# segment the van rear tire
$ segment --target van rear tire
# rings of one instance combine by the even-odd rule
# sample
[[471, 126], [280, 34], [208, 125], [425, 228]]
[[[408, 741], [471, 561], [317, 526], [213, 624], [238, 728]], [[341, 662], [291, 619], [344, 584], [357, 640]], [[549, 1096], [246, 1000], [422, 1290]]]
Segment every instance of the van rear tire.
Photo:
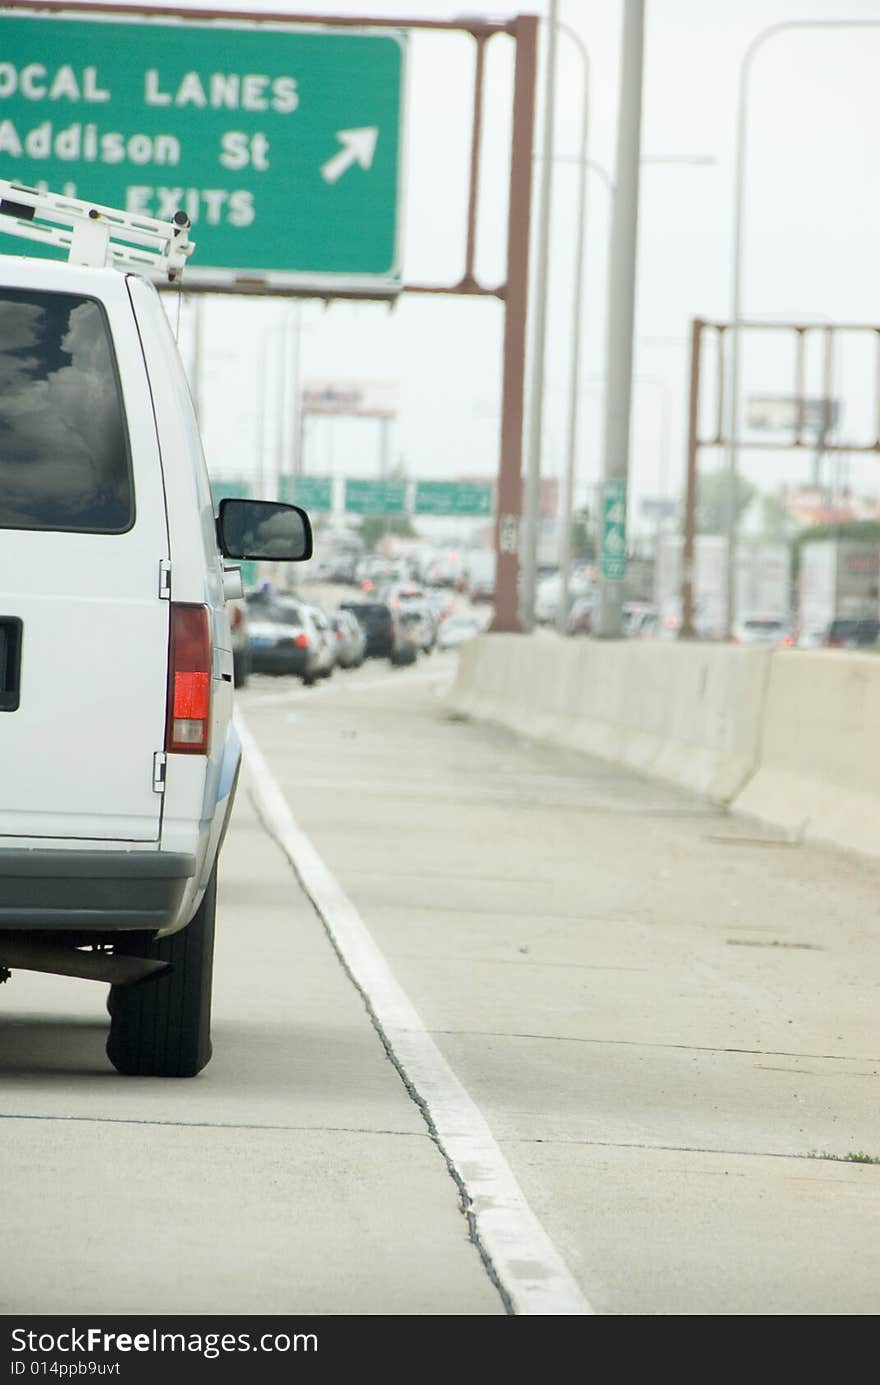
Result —
[[132, 955], [171, 962], [171, 968], [156, 979], [148, 979], [124, 986], [112, 985], [107, 999], [111, 1020], [106, 1052], [119, 1074], [135, 1076], [190, 1077], [199, 1073], [209, 1062], [212, 1052], [210, 1029], [217, 870], [216, 863], [201, 903], [193, 919], [185, 928], [166, 938], [139, 942], [135, 936], [124, 939], [116, 950]]

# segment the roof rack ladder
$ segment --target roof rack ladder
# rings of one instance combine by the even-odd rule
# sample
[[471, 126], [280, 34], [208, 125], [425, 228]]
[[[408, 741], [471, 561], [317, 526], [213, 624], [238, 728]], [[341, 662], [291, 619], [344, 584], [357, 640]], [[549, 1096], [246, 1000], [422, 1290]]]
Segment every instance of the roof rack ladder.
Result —
[[185, 212], [178, 211], [170, 222], [0, 180], [0, 231], [67, 249], [69, 263], [95, 267], [113, 266], [122, 269], [158, 272], [173, 282], [179, 277], [194, 246], [188, 234], [191, 223]]

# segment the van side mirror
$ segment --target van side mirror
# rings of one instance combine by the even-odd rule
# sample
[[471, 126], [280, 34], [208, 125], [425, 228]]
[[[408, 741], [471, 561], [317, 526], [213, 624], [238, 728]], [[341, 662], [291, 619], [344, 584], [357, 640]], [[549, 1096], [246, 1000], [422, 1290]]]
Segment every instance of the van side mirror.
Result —
[[217, 522], [218, 545], [225, 557], [240, 560], [304, 561], [312, 557], [313, 547], [312, 529], [306, 512], [298, 507], [278, 502], [226, 498], [220, 501]]

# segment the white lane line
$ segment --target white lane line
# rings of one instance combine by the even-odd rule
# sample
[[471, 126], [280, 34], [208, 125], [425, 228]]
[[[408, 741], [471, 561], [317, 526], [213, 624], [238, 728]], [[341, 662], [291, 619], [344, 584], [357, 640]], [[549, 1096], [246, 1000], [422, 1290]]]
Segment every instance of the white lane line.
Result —
[[424, 1024], [392, 972], [358, 912], [303, 831], [297, 825], [282, 792], [238, 709], [235, 715], [257, 811], [289, 859], [303, 887], [314, 904], [341, 959], [363, 995], [377, 1027], [410, 1092], [421, 1107], [454, 1178], [465, 1195], [476, 1241], [513, 1313], [525, 1315], [588, 1315], [594, 1312], [537, 1217], [530, 1208], [514, 1174], [481, 1113], [425, 1029]]
[[[317, 695], [322, 698], [338, 693], [361, 692], [393, 686], [401, 686], [405, 684], [439, 682], [451, 684], [454, 679], [454, 670], [438, 669], [402, 675], [396, 674], [347, 683], [337, 683], [323, 686]], [[317, 690], [304, 688], [282, 692], [251, 695], [247, 697], [247, 707], [258, 707], [278, 705], [305, 700], [314, 700]]]

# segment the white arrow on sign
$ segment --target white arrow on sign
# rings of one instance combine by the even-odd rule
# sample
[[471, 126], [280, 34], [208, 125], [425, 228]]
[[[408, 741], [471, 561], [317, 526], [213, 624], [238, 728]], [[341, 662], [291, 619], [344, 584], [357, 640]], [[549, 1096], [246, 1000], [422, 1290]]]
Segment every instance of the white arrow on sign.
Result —
[[344, 146], [320, 168], [321, 174], [325, 181], [332, 184], [339, 180], [345, 172], [357, 162], [363, 169], [369, 169], [372, 164], [379, 132], [377, 127], [364, 127], [364, 128], [336, 131], [336, 137]]

